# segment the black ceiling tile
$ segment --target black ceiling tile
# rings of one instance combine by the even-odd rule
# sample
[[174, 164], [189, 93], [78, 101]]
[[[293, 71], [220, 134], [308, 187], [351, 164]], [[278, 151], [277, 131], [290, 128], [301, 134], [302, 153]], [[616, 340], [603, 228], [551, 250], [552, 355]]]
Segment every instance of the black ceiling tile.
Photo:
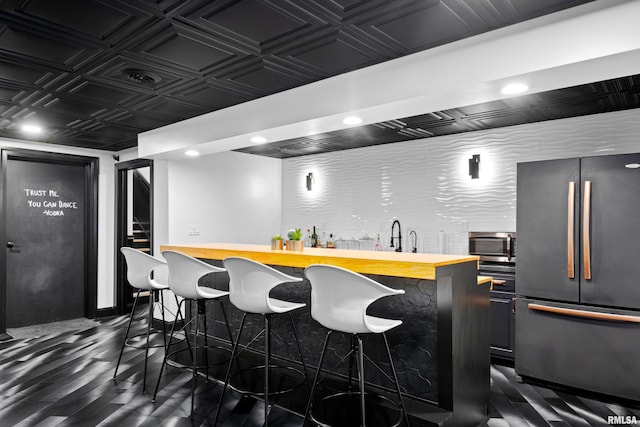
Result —
[[408, 51], [415, 51], [416, 49], [432, 47], [447, 41], [452, 40], [471, 33], [473, 29], [442, 2], [424, 2], [425, 6], [415, 10], [409, 9], [403, 14], [399, 16], [393, 16], [375, 24], [375, 28], [390, 39]]
[[509, 22], [517, 20], [517, 12], [508, 2], [502, 1], [500, 7], [495, 6], [496, 1], [489, 1], [479, 2], [475, 0], [453, 0], [446, 3], [460, 15], [465, 16], [470, 13], [473, 18], [466, 18], [477, 20], [483, 24], [487, 28], [498, 28], [504, 25], [505, 22]]
[[23, 9], [25, 13], [60, 26], [87, 34], [99, 39], [104, 39], [106, 36], [128, 20], [129, 15], [123, 12], [96, 1], [88, 0], [64, 0], [64, 7], [61, 7], [60, 2], [48, 0], [32, 0], [27, 3]]
[[552, 115], [558, 117], [571, 117], [596, 113], [599, 113], [607, 111], [604, 106], [602, 101], [599, 97], [590, 101], [585, 101], [577, 103], [557, 103], [546, 106], [546, 110]]
[[9, 82], [14, 82], [26, 85], [34, 86], [43, 78], [48, 75], [48, 71], [43, 68], [31, 67], [18, 64], [14, 64], [7, 61], [0, 61], [0, 79]]
[[590, 2], [591, 0], [538, 0], [534, 1], [526, 0], [503, 0], [500, 2], [505, 2], [515, 9], [519, 15], [519, 20], [528, 19], [533, 16], [537, 16]]
[[409, 118], [401, 119], [406, 122], [408, 127], [413, 128], [421, 128], [429, 130], [435, 127], [447, 126], [455, 122], [456, 120], [451, 113], [451, 109], [446, 111], [440, 111], [429, 114], [422, 115]]
[[20, 92], [20, 90], [15, 88], [3, 87], [1, 83], [0, 86], [0, 100], [11, 102]]
[[457, 109], [466, 115], [473, 115], [479, 113], [483, 113], [489, 111], [496, 110], [500, 110], [506, 108], [507, 106], [504, 100], [498, 100], [496, 101], [489, 102], [467, 106], [461, 107]]
[[347, 10], [355, 7], [362, 4], [367, 3], [367, 1], [365, 0], [333, 0], [333, 3], [335, 3], [339, 4], [342, 9], [343, 10]]
[[387, 0], [365, 0], [343, 8], [340, 14], [340, 20], [343, 24], [364, 26], [381, 19], [388, 18], [409, 13], [421, 8], [428, 7], [436, 3], [441, 0], [397, 0], [391, 2]]
[[97, 102], [101, 105], [116, 107], [136, 97], [136, 94], [129, 91], [98, 83], [85, 80], [69, 89], [69, 93], [89, 101]]
[[307, 24], [289, 13], [284, 12], [277, 4], [255, 0], [236, 1], [204, 18], [210, 22], [251, 41], [257, 45], [262, 45], [282, 36], [305, 27]]
[[68, 65], [73, 59], [85, 51], [83, 48], [79, 47], [62, 44], [57, 40], [49, 39], [35, 35], [15, 30], [6, 26], [0, 34], [0, 51], [10, 52], [16, 59], [29, 60], [33, 61], [38, 64], [45, 63], [62, 69], [69, 68]]
[[180, 34], [176, 33], [155, 44], [155, 45], [147, 49], [146, 52], [151, 55], [179, 66], [184, 66], [196, 71], [200, 71], [206, 68], [233, 57], [233, 55], [216, 48], [204, 44]]
[[251, 96], [228, 89], [218, 85], [202, 83], [185, 88], [172, 92], [172, 96], [213, 109], [221, 109], [229, 106], [238, 104], [250, 100]]
[[473, 0], [442, 0], [451, 11], [454, 14], [461, 20], [466, 23], [469, 28], [481, 28], [492, 29], [504, 25], [505, 21], [497, 19], [497, 18], [494, 12], [495, 10], [489, 1], [480, 2]]
[[109, 122], [119, 125], [125, 126], [129, 127], [133, 129], [137, 129], [142, 131], [149, 130], [159, 127], [167, 123], [160, 120], [159, 121], [156, 117], [152, 117], [148, 115], [129, 113], [125, 114], [121, 114], [120, 116], [109, 119]]
[[56, 97], [42, 106], [46, 109], [55, 109], [56, 113], [74, 116], [89, 116], [99, 110], [100, 106], [76, 102]]
[[264, 94], [268, 94], [285, 90], [299, 85], [303, 83], [301, 80], [285, 74], [266, 63], [261, 61], [255, 64], [250, 68], [241, 72], [229, 77], [230, 81], [238, 83], [246, 87], [260, 91]]
[[331, 76], [337, 73], [355, 69], [360, 67], [364, 64], [370, 63], [371, 58], [351, 45], [344, 41], [337, 35], [331, 38], [293, 54], [291, 56], [324, 72]]
[[164, 97], [162, 98], [156, 98], [140, 106], [140, 111], [144, 113], [157, 115], [158, 118], [166, 120], [178, 117], [182, 120], [206, 113], [206, 110], [198, 106], [175, 100]]

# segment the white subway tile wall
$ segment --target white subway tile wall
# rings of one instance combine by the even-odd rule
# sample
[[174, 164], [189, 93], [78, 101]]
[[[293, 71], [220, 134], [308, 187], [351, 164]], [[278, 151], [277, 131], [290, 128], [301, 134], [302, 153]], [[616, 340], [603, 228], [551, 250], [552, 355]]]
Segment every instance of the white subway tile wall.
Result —
[[[333, 234], [339, 241], [337, 246], [370, 248], [378, 233], [384, 250], [390, 250], [391, 225], [395, 218], [402, 223], [403, 251], [411, 251], [410, 230], [416, 230], [419, 252], [467, 254], [467, 231], [516, 231], [516, 164], [520, 162], [559, 158], [640, 152], [640, 109], [630, 110], [467, 133], [287, 159], [282, 162], [282, 232], [290, 228], [309, 229], [316, 225], [319, 236]], [[471, 179], [468, 174], [468, 161], [474, 154], [480, 154], [480, 179]], [[314, 183], [312, 192], [306, 189], [306, 175], [313, 172]]]

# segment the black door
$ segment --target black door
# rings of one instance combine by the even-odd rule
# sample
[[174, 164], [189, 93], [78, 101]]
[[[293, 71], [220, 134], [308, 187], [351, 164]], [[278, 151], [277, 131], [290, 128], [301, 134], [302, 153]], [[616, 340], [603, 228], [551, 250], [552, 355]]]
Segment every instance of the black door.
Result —
[[[518, 295], [575, 302], [579, 301], [578, 227], [580, 192], [580, 159], [563, 159], [541, 162], [519, 163], [517, 174], [517, 208], [518, 260], [516, 268], [516, 291]], [[572, 208], [574, 215], [569, 215]]]
[[3, 287], [5, 298], [6, 327], [16, 327], [95, 315], [96, 305], [95, 253], [96, 249], [95, 228], [96, 224], [95, 207], [95, 172], [97, 159], [73, 156], [51, 155], [33, 155], [28, 152], [3, 152], [3, 200], [5, 249]]
[[[638, 257], [640, 253], [640, 168], [628, 167], [640, 164], [640, 154], [607, 156], [582, 158], [582, 189], [588, 181], [591, 187], [590, 192], [590, 203], [586, 207], [588, 215], [581, 227], [588, 227], [582, 238], [581, 302], [615, 307], [640, 309], [640, 263]], [[583, 199], [588, 200], [584, 194]]]

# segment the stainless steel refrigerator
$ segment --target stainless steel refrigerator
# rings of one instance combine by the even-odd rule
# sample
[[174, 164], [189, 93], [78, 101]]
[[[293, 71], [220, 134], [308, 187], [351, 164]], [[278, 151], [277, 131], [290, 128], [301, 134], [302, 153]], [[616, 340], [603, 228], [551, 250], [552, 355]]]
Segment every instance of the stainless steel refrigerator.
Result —
[[522, 163], [518, 164], [517, 206], [518, 260], [516, 271], [516, 340], [515, 370], [518, 375], [640, 401], [640, 154], [625, 154]]

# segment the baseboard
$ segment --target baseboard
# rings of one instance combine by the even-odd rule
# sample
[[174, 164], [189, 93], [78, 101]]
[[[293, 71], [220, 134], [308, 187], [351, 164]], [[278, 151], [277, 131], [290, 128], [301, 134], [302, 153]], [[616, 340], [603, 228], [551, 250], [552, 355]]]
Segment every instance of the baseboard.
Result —
[[110, 307], [106, 308], [96, 309], [96, 318], [100, 318], [109, 317], [117, 315], [117, 312], [115, 307]]

